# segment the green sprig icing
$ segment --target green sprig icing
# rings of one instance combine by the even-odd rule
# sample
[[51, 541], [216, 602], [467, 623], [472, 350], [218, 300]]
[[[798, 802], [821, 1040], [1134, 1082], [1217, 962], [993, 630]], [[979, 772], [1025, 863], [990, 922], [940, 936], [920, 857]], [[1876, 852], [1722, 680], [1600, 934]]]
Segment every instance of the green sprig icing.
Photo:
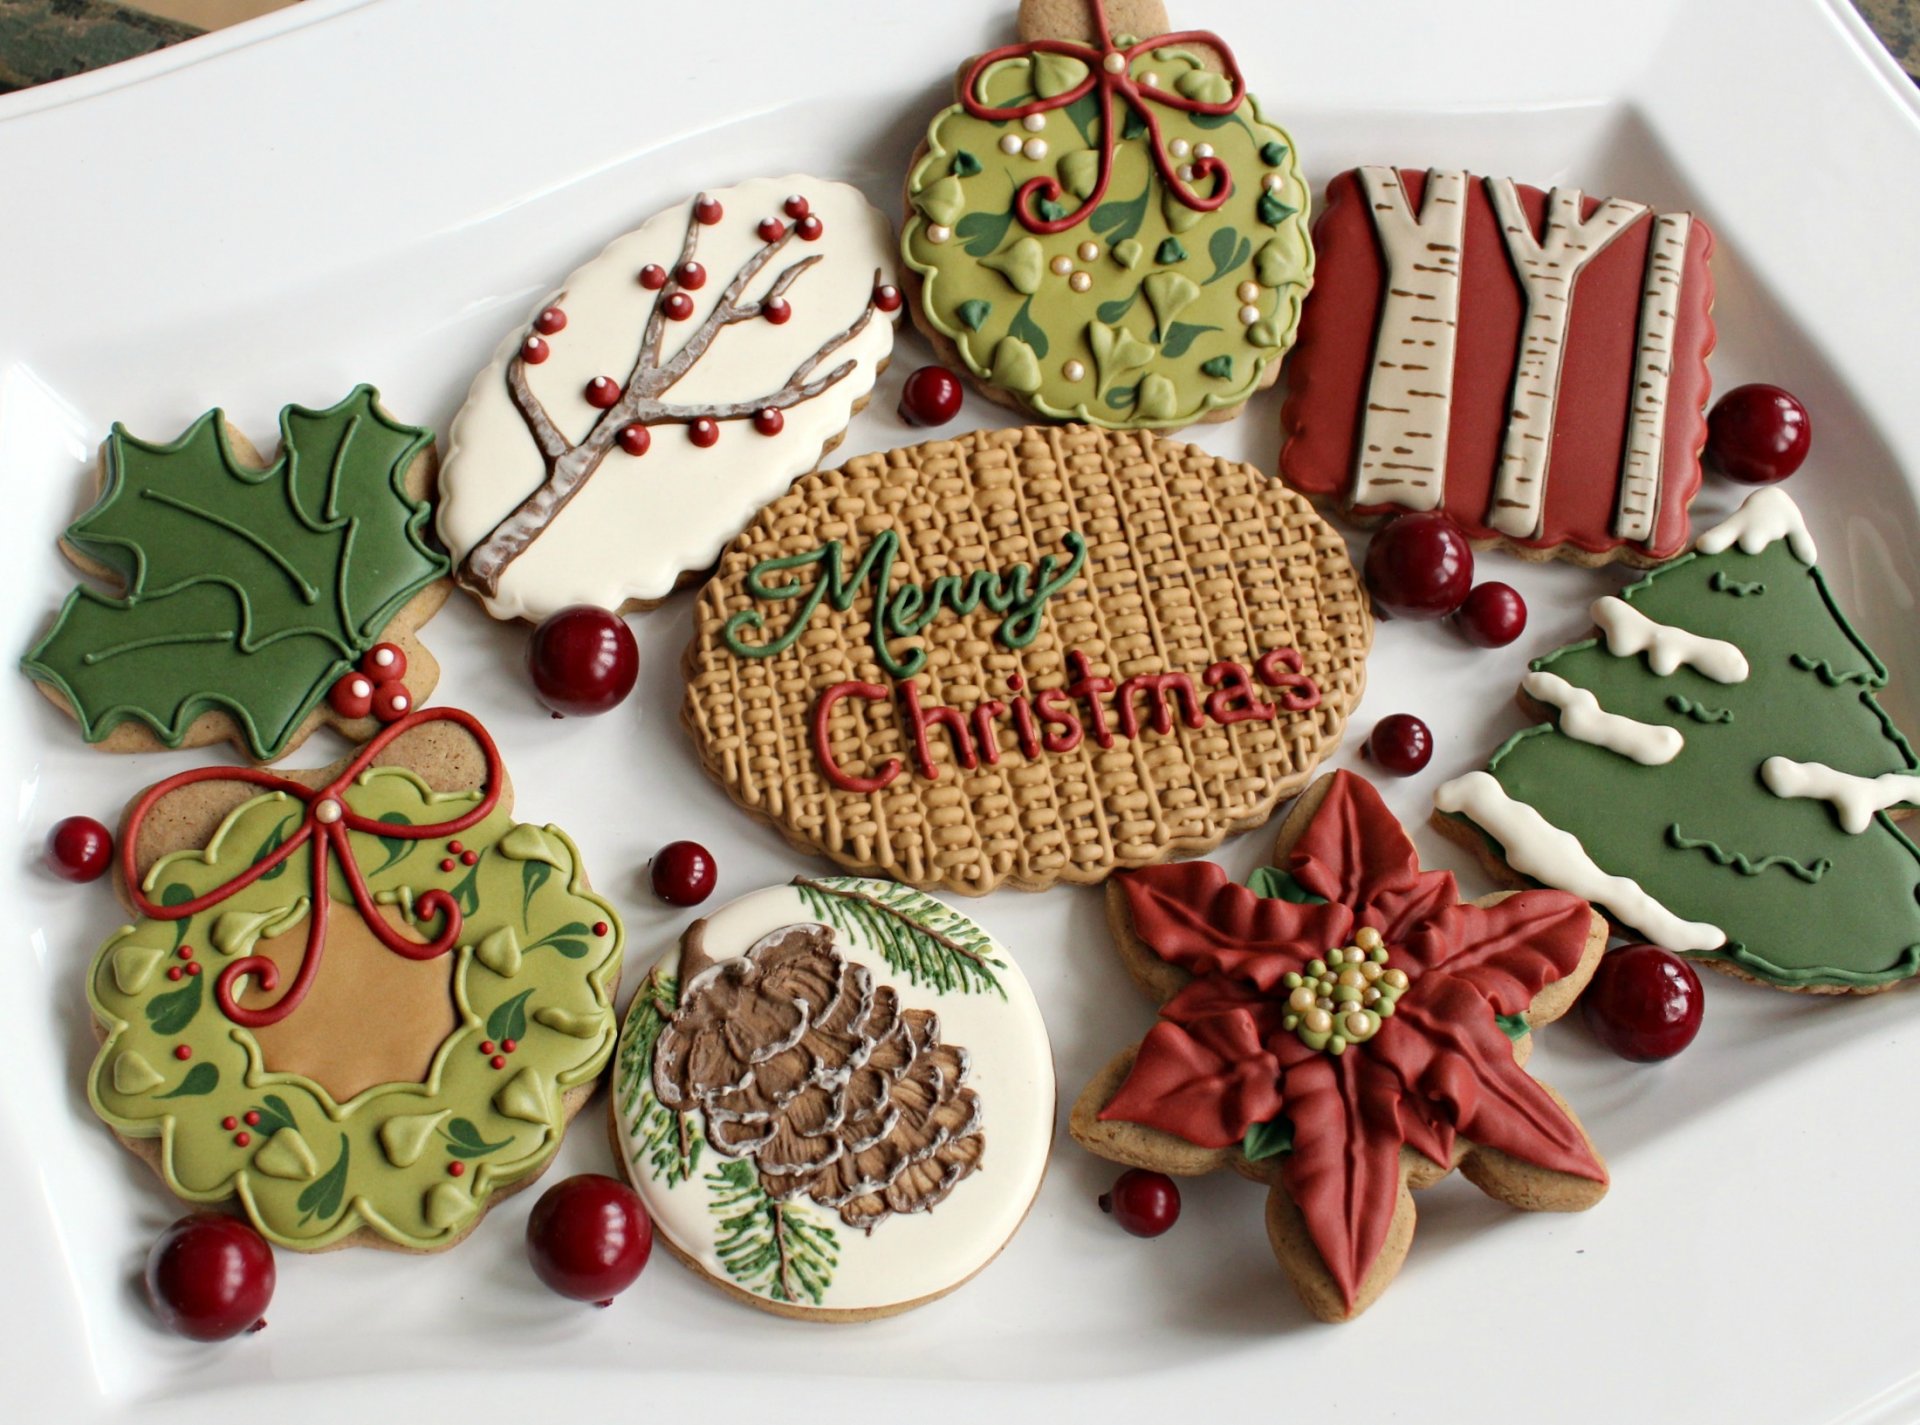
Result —
[[719, 1220], [715, 1246], [722, 1266], [732, 1280], [752, 1293], [777, 1303], [821, 1305], [838, 1261], [839, 1246], [836, 1234], [803, 1205], [776, 1202], [765, 1193], [752, 1162], [738, 1160], [722, 1163], [704, 1175], [710, 1190], [710, 1208]]
[[934, 898], [901, 885], [850, 878], [797, 878], [793, 883], [809, 910], [840, 931], [865, 941], [911, 983], [945, 994], [988, 992], [1007, 998], [995, 972], [1006, 967], [995, 955], [992, 941], [981, 929]]
[[670, 1189], [689, 1179], [698, 1167], [704, 1143], [699, 1126], [691, 1115], [673, 1112], [660, 1103], [653, 1090], [652, 1069], [657, 1040], [678, 1002], [678, 980], [655, 971], [643, 982], [628, 1020], [616, 1070], [616, 1101], [628, 1104], [627, 1131], [638, 1153], [644, 1153], [655, 1177]]

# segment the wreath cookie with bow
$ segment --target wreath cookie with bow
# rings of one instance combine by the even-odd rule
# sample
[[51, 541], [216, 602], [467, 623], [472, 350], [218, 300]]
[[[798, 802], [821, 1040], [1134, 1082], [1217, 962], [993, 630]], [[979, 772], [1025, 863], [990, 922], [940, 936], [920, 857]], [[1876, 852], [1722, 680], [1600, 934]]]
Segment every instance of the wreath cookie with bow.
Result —
[[1596, 968], [1607, 941], [1606, 921], [1583, 900], [1561, 891], [1521, 891], [1460, 903], [1452, 874], [1421, 870], [1413, 845], [1368, 781], [1341, 771], [1310, 786], [1282, 825], [1272, 860], [1247, 887], [1231, 883], [1216, 864], [1197, 860], [1121, 874], [1108, 885], [1109, 919], [1130, 975], [1160, 1003], [1159, 1019], [1140, 1044], [1117, 1055], [1083, 1092], [1070, 1117], [1072, 1136], [1102, 1158], [1185, 1176], [1227, 1167], [1270, 1187], [1265, 1221], [1272, 1249], [1311, 1313], [1325, 1321], [1348, 1320], [1367, 1309], [1397, 1274], [1414, 1236], [1413, 1192], [1434, 1185], [1455, 1168], [1489, 1195], [1521, 1209], [1565, 1211], [1589, 1208], [1606, 1193], [1607, 1170], [1577, 1118], [1555, 1092], [1524, 1073], [1534, 1030], [1565, 1013]]
[[136, 919], [112, 934], [93, 960], [87, 989], [102, 1043], [89, 1076], [89, 1100], [119, 1138], [156, 1168], [175, 1195], [198, 1204], [232, 1200], [273, 1243], [303, 1251], [361, 1244], [433, 1252], [461, 1241], [498, 1197], [530, 1183], [547, 1165], [613, 1049], [622, 934], [614, 908], [590, 890], [576, 846], [556, 827], [515, 823], [507, 777], [491, 738], [469, 713], [439, 708], [401, 718], [343, 764], [285, 775], [242, 766], [198, 768], [151, 787], [131, 805], [119, 840], [118, 887]]

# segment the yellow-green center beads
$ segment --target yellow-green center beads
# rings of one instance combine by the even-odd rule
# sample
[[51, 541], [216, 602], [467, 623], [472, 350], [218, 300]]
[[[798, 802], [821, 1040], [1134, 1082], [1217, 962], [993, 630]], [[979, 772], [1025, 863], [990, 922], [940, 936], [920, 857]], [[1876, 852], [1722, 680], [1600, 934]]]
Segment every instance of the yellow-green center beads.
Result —
[[1409, 982], [1403, 970], [1387, 967], [1388, 953], [1378, 931], [1368, 926], [1357, 932], [1351, 945], [1330, 949], [1324, 959], [1310, 961], [1304, 973], [1287, 973], [1282, 982], [1289, 993], [1283, 1025], [1312, 1050], [1341, 1054], [1350, 1043], [1362, 1043], [1375, 1035]]

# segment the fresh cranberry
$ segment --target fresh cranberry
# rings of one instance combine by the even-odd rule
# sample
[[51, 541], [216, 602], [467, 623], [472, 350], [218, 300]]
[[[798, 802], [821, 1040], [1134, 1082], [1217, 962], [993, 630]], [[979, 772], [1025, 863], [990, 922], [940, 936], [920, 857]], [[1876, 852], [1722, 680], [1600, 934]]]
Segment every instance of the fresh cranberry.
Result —
[[911, 373], [903, 386], [899, 412], [903, 419], [915, 426], [934, 426], [946, 424], [956, 417], [961, 407], [963, 392], [959, 380], [951, 371], [939, 366], [925, 366]]
[[637, 680], [638, 646], [627, 623], [615, 614], [591, 605], [576, 605], [557, 611], [538, 626], [528, 644], [528, 668], [541, 702], [557, 713], [585, 716], [607, 712], [627, 698]]
[[1769, 484], [1785, 480], [1801, 466], [1811, 446], [1811, 423], [1806, 407], [1792, 394], [1774, 385], [1758, 383], [1735, 388], [1720, 399], [1710, 413], [1705, 454], [1707, 465], [1734, 480], [1749, 484]]
[[572, 1177], [546, 1190], [534, 1208], [527, 1222], [527, 1254], [534, 1271], [547, 1286], [560, 1295], [605, 1307], [640, 1276], [651, 1254], [652, 1224], [641, 1197], [625, 1184], [604, 1175], [586, 1174]]
[[1424, 721], [1410, 714], [1393, 714], [1380, 720], [1373, 728], [1366, 745], [1366, 752], [1383, 771], [1401, 776], [1415, 775], [1427, 766], [1433, 753], [1432, 733]]
[[1634, 944], [1607, 952], [1580, 1000], [1588, 1027], [1603, 1045], [1622, 1057], [1639, 1063], [1663, 1060], [1678, 1054], [1692, 1042], [1701, 1027], [1705, 999], [1697, 971], [1681, 957], [1653, 944]]
[[45, 849], [45, 864], [56, 875], [72, 882], [87, 882], [97, 879], [109, 869], [113, 853], [113, 838], [107, 827], [94, 818], [78, 815], [62, 819], [50, 830]]
[[1472, 584], [1474, 557], [1465, 535], [1449, 517], [1437, 511], [1400, 515], [1375, 533], [1365, 559], [1365, 579], [1376, 604], [1393, 615], [1411, 619], [1436, 619], [1451, 613], [1466, 600]]
[[1526, 605], [1519, 592], [1503, 582], [1489, 581], [1473, 587], [1456, 612], [1456, 626], [1467, 641], [1482, 648], [1499, 648], [1512, 643], [1525, 631], [1527, 617]]
[[167, 1329], [199, 1341], [223, 1340], [266, 1325], [263, 1316], [271, 1300], [276, 1280], [274, 1257], [266, 1240], [246, 1222], [217, 1213], [201, 1213], [179, 1219], [164, 1231], [149, 1250], [145, 1274], [147, 1292], [156, 1312]]
[[1122, 1173], [1110, 1191], [1098, 1199], [1099, 1209], [1114, 1216], [1119, 1225], [1130, 1234], [1141, 1237], [1157, 1237], [1171, 1228], [1178, 1219], [1181, 1203], [1178, 1187], [1167, 1175], [1158, 1172], [1135, 1168]]
[[717, 866], [710, 852], [698, 842], [681, 839], [662, 847], [652, 861], [650, 875], [652, 888], [659, 898], [673, 905], [690, 906], [699, 904], [711, 895], [717, 881]]

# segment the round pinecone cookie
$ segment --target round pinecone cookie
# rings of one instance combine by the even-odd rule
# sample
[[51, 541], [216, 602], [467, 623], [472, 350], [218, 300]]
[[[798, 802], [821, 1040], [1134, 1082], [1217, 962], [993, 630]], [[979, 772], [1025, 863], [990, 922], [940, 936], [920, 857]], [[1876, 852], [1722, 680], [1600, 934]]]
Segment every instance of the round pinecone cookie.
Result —
[[929, 896], [892, 883], [849, 878], [797, 879], [789, 886], [761, 890], [696, 923], [644, 979], [622, 1034], [612, 1109], [615, 1146], [673, 1253], [740, 1298], [783, 1315], [855, 1321], [907, 1310], [963, 1284], [996, 1255], [1023, 1219], [1047, 1165], [1055, 1091], [1047, 1033], [1026, 983], [1000, 946], [973, 922]]

